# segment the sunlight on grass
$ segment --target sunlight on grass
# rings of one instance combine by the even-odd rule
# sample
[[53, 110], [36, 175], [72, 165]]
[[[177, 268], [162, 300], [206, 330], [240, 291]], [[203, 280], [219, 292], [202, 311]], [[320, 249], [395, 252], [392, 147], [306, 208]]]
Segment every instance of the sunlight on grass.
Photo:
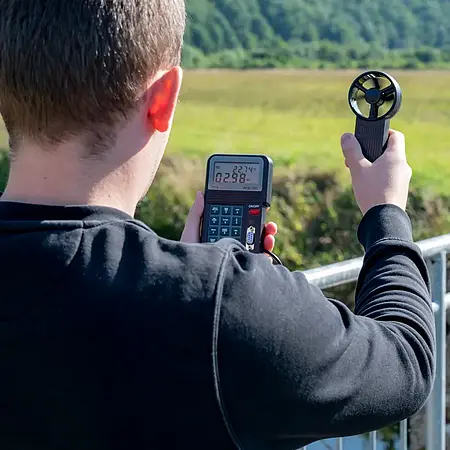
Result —
[[[314, 168], [338, 173], [347, 177], [339, 144], [340, 136], [344, 131], [354, 131], [354, 118], [347, 105], [348, 86], [358, 73], [350, 71], [261, 71], [242, 72], [222, 71], [194, 71], [185, 73], [181, 96], [168, 153], [173, 156], [180, 154], [188, 157], [205, 159], [214, 152], [264, 153], [272, 157], [276, 165], [290, 165], [306, 171]], [[413, 184], [429, 185], [433, 191], [450, 192], [450, 91], [448, 87], [448, 72], [412, 72], [393, 72], [403, 89], [404, 100], [402, 109], [392, 122], [392, 127], [402, 131], [406, 134], [408, 159], [414, 171]], [[0, 148], [7, 147], [6, 135], [0, 126]]]
[[[349, 71], [329, 72], [301, 71], [217, 72], [190, 72], [186, 74], [178, 111], [168, 152], [204, 158], [215, 152], [236, 153], [255, 152], [269, 154], [277, 165], [293, 165], [308, 170], [312, 168], [335, 171], [339, 174], [345, 174], [339, 143], [340, 136], [344, 131], [354, 131], [354, 118], [347, 105], [348, 86], [358, 73]], [[450, 192], [450, 163], [448, 154], [450, 149], [450, 91], [447, 87], [448, 72], [396, 72], [392, 73], [402, 86], [404, 99], [401, 111], [392, 121], [392, 127], [402, 131], [406, 134], [408, 158], [414, 172], [414, 183], [424, 185], [441, 192]]]

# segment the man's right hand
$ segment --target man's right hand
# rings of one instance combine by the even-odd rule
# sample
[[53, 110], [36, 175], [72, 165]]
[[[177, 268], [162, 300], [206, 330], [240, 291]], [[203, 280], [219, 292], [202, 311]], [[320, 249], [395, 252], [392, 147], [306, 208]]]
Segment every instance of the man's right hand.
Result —
[[407, 202], [409, 187], [412, 171], [407, 162], [405, 148], [405, 136], [401, 133], [390, 129], [388, 147], [381, 157], [372, 163], [363, 156], [360, 145], [354, 135], [347, 133], [342, 136], [341, 145], [346, 165], [350, 170], [355, 197], [363, 214], [376, 205], [393, 204], [405, 210]]

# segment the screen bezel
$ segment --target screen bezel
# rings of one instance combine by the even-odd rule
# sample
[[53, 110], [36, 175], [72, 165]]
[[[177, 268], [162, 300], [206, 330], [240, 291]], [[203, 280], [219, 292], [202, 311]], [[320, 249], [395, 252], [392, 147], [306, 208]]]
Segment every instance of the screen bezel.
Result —
[[[236, 192], [258, 193], [264, 191], [264, 178], [265, 168], [264, 159], [259, 156], [247, 156], [231, 155], [229, 156], [221, 155], [211, 157], [209, 164], [209, 169], [207, 189], [213, 192]], [[260, 173], [259, 181], [260, 189], [215, 189], [212, 187], [214, 178], [214, 172], [215, 164], [219, 163], [221, 162], [229, 164], [231, 163], [242, 164], [248, 163], [251, 164], [259, 163], [261, 168]]]

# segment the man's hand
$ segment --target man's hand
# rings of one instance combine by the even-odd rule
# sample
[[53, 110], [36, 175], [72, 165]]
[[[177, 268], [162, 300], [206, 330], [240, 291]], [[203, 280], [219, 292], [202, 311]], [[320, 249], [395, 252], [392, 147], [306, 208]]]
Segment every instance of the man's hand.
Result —
[[[181, 237], [181, 241], [187, 243], [199, 243], [200, 239], [200, 226], [204, 208], [204, 198], [202, 193], [198, 192], [194, 203], [189, 212], [184, 230]], [[265, 227], [264, 234], [265, 232], [264, 245], [265, 250], [273, 251], [275, 243], [275, 236], [277, 233], [277, 225], [271, 221]]]
[[355, 197], [363, 214], [376, 205], [393, 204], [405, 210], [407, 202], [409, 185], [413, 172], [407, 162], [405, 148], [405, 136], [401, 133], [390, 129], [388, 146], [384, 154], [378, 159], [372, 163], [363, 156], [361, 148], [356, 138], [351, 133], [344, 134], [341, 139], [341, 144], [346, 166], [350, 169]]

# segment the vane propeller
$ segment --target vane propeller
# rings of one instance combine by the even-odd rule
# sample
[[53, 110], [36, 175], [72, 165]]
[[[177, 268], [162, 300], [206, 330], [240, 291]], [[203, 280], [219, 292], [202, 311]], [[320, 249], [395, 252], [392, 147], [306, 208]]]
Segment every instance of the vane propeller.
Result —
[[402, 92], [400, 87], [396, 80], [391, 76], [383, 72], [377, 71], [370, 71], [362, 74], [353, 81], [349, 90], [348, 99], [350, 107], [356, 116], [356, 126], [355, 135], [360, 143], [365, 157], [373, 162], [383, 154], [387, 146], [390, 121], [400, 110], [402, 99]]

